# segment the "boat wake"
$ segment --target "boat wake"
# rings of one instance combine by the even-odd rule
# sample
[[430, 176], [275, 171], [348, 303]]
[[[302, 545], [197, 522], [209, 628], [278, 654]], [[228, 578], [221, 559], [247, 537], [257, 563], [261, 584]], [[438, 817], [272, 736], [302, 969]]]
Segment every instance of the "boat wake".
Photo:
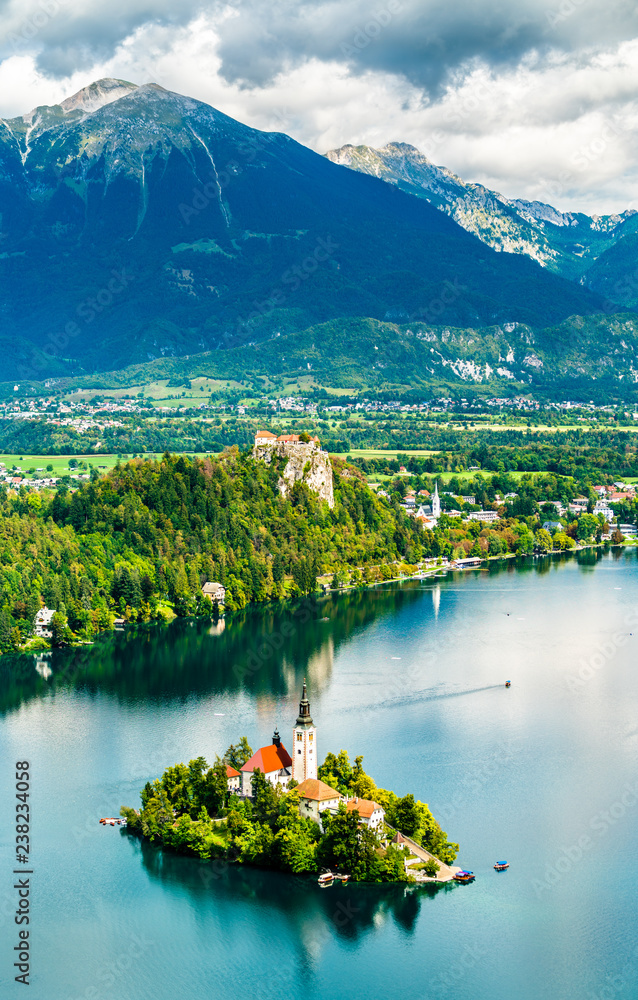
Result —
[[452, 691], [437, 692], [431, 689], [420, 692], [408, 693], [405, 697], [390, 698], [381, 702], [361, 707], [360, 711], [367, 709], [372, 711], [386, 708], [390, 709], [403, 707], [420, 703], [468, 696], [474, 694], [497, 689], [503, 690], [503, 683], [499, 683], [475, 688]]

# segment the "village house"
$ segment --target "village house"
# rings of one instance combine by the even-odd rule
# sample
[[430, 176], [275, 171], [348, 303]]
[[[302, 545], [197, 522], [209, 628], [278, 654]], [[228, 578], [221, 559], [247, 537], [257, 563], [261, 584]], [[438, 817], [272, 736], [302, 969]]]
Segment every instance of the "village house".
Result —
[[604, 501], [599, 501], [594, 505], [593, 512], [594, 516], [601, 514], [610, 524], [614, 519], [615, 515], [613, 509]]
[[308, 778], [298, 785], [296, 789], [300, 797], [299, 812], [302, 817], [309, 818], [316, 822], [323, 831], [321, 820], [321, 812], [328, 811], [334, 815], [337, 811], [340, 803], [344, 798], [340, 793], [319, 779]]
[[310, 436], [308, 441], [302, 441], [301, 436], [296, 434], [290, 434], [277, 436], [268, 431], [257, 431], [255, 438], [255, 447], [266, 446], [274, 446], [280, 444], [313, 444], [319, 447], [320, 442], [318, 436]]
[[229, 765], [226, 765], [226, 771], [228, 791], [232, 794], [239, 795], [241, 790], [241, 773]]
[[55, 614], [55, 610], [50, 609], [45, 606], [38, 611], [35, 617], [34, 624], [34, 634], [39, 637], [46, 638], [51, 638], [52, 634], [51, 625], [52, 619]]
[[346, 804], [346, 810], [350, 812], [358, 811], [361, 824], [367, 826], [375, 831], [384, 823], [385, 812], [382, 806], [374, 801], [356, 797], [348, 800]]
[[217, 601], [219, 605], [225, 603], [225, 588], [221, 583], [215, 582], [206, 582], [203, 586], [201, 590], [202, 595], [210, 597], [211, 601]]
[[268, 431], [258, 431], [255, 437], [255, 445], [260, 446], [274, 444], [277, 440], [277, 436]]
[[548, 520], [542, 523], [542, 528], [552, 534], [558, 531], [562, 531], [563, 527], [562, 523], [559, 521], [552, 521]]
[[467, 520], [471, 520], [480, 521], [486, 523], [491, 523], [499, 520], [499, 515], [497, 511], [491, 510], [482, 510], [469, 513]]

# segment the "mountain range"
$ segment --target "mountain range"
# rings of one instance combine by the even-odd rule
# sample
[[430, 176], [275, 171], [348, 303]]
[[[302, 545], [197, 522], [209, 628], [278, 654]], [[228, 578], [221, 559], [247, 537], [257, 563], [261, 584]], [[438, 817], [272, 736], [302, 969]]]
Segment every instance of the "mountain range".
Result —
[[631, 307], [638, 305], [638, 212], [633, 209], [614, 215], [592, 217], [582, 213], [564, 213], [543, 202], [510, 199], [477, 183], [467, 183], [446, 168], [435, 165], [415, 147], [405, 143], [393, 142], [380, 149], [363, 146], [346, 145], [325, 155], [332, 161], [360, 172], [380, 178], [404, 191], [421, 198], [450, 216], [460, 225], [496, 251], [527, 255], [551, 271], [598, 292], [611, 302]]
[[[278, 338], [302, 338], [306, 330], [328, 322], [363, 330], [367, 320], [397, 327], [539, 329], [614, 310], [603, 281], [588, 282], [567, 264], [579, 254], [559, 237], [578, 228], [537, 218], [522, 204], [485, 193], [485, 227], [478, 226], [479, 186], [465, 184], [439, 168], [425, 167], [417, 154], [376, 152], [317, 154], [283, 134], [259, 132], [194, 99], [158, 87], [108, 79], [96, 82], [58, 105], [39, 107], [20, 117], [0, 121], [0, 379], [34, 380], [109, 371], [168, 357], [187, 357], [209, 351], [242, 352]], [[633, 214], [597, 228], [578, 223], [601, 251], [591, 265], [615, 274], [613, 252], [629, 243]], [[279, 350], [275, 344], [261, 355], [265, 361]], [[468, 204], [466, 219], [457, 203], [463, 196]]]

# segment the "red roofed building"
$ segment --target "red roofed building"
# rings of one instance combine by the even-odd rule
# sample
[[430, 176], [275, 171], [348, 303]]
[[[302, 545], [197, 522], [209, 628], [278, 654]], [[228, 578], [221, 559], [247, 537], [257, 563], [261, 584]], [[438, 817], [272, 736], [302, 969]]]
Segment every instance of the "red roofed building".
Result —
[[232, 794], [239, 794], [241, 789], [241, 773], [229, 765], [226, 765], [226, 770], [228, 791]]
[[252, 774], [257, 770], [261, 771], [270, 783], [287, 788], [291, 775], [292, 760], [286, 749], [281, 742], [279, 734], [276, 729], [271, 744], [261, 748], [244, 764], [241, 770], [241, 794], [246, 797], [252, 797]]
[[339, 802], [344, 798], [340, 793], [319, 779], [313, 778], [307, 778], [294, 789], [300, 795], [299, 811], [301, 816], [311, 818], [321, 827], [321, 813], [327, 810], [334, 814], [338, 811]]
[[356, 810], [359, 814], [361, 823], [373, 829], [378, 828], [383, 822], [385, 814], [383, 807], [374, 801], [356, 797], [347, 801], [346, 806], [347, 812], [352, 812]]
[[258, 431], [255, 438], [255, 446], [274, 444], [276, 443], [277, 439], [276, 435], [268, 431]]
[[627, 491], [614, 491], [607, 494], [607, 500], [614, 503], [627, 501], [633, 499], [634, 494]]

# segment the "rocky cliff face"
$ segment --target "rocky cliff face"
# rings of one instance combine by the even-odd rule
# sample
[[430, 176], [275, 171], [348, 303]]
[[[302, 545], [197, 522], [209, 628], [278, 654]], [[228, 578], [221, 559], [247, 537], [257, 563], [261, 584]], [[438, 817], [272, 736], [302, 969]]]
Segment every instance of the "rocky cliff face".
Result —
[[[379, 149], [348, 145], [325, 154], [333, 162], [379, 178], [425, 200], [450, 216], [461, 226], [497, 252], [526, 255], [545, 267], [571, 280], [580, 281], [595, 261], [635, 231], [638, 224], [637, 212], [633, 209], [617, 215], [591, 217], [581, 213], [563, 213], [544, 203], [510, 199], [477, 183], [468, 183], [444, 167], [437, 166], [410, 144], [393, 142]], [[584, 280], [589, 287], [601, 292], [601, 282]], [[627, 243], [622, 248], [635, 258], [635, 249]], [[618, 296], [614, 301], [628, 301]]]
[[302, 481], [324, 501], [328, 503], [330, 508], [334, 508], [333, 476], [331, 463], [328, 454], [320, 449], [314, 442], [277, 442], [272, 445], [254, 447], [252, 456], [269, 464], [273, 457], [283, 458], [287, 460], [283, 473], [279, 480], [278, 487], [283, 496], [287, 496], [295, 482]]

